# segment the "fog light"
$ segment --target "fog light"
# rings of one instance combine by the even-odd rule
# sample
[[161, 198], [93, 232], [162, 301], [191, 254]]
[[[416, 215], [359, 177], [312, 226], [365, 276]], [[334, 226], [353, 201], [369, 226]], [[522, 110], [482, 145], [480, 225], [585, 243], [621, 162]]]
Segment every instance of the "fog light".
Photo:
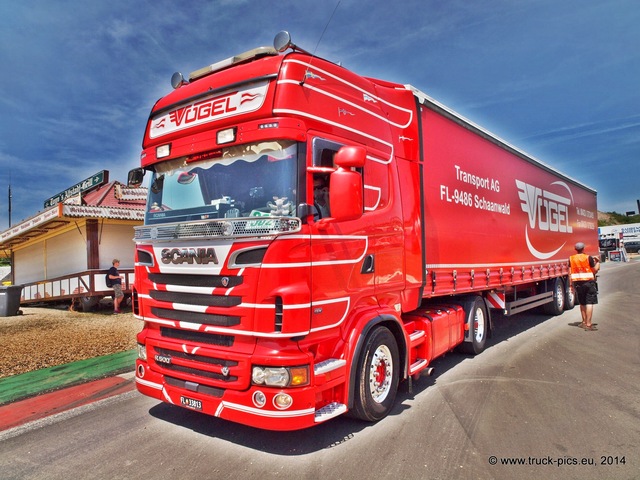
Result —
[[139, 365], [137, 370], [139, 378], [143, 378], [145, 374], [145, 370], [143, 365]]
[[290, 395], [283, 393], [278, 393], [274, 398], [273, 403], [276, 408], [280, 410], [284, 410], [289, 408], [292, 405], [293, 401], [292, 397]]
[[256, 407], [261, 408], [266, 404], [266, 397], [263, 392], [259, 391], [256, 391], [253, 395], [253, 402]]

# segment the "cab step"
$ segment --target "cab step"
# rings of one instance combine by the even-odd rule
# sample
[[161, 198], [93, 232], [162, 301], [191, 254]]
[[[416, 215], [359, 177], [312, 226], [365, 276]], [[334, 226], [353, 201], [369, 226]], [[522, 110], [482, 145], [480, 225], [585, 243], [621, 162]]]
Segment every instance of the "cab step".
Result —
[[340, 368], [346, 365], [346, 360], [342, 359], [330, 359], [320, 362], [314, 365], [314, 374], [317, 375], [323, 374]]
[[409, 335], [410, 341], [410, 347], [412, 348], [417, 347], [417, 346], [422, 344], [426, 340], [426, 336], [425, 331], [421, 330], [417, 330], [413, 332]]
[[315, 412], [315, 423], [320, 423], [340, 415], [347, 411], [347, 406], [341, 403], [333, 402], [323, 407]]
[[414, 375], [424, 369], [428, 364], [428, 360], [424, 359], [417, 359], [414, 363], [410, 365], [409, 370], [409, 375], [413, 376]]

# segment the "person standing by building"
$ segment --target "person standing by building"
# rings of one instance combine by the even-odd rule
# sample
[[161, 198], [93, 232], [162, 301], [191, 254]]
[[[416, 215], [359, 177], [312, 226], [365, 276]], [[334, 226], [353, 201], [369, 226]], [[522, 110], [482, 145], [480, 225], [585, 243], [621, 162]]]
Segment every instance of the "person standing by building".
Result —
[[118, 271], [118, 268], [121, 262], [117, 259], [112, 260], [112, 266], [108, 273], [110, 279], [112, 283], [112, 287], [114, 291], [114, 314], [118, 314], [121, 313], [120, 308], [120, 304], [124, 296], [122, 289], [122, 279]]
[[599, 258], [588, 255], [584, 253], [585, 244], [579, 241], [575, 246], [576, 254], [570, 257], [570, 279], [573, 284], [580, 308], [582, 319], [581, 327], [587, 330], [596, 330], [592, 323], [593, 305], [598, 303], [597, 296], [598, 292], [596, 280], [596, 274], [600, 268]]

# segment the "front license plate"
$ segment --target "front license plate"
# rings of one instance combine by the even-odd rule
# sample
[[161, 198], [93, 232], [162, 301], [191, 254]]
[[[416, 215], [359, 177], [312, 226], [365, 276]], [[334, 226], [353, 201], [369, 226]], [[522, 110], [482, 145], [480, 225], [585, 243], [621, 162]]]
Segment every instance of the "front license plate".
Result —
[[202, 401], [183, 396], [181, 396], [180, 399], [182, 406], [192, 409], [201, 411], [202, 409]]

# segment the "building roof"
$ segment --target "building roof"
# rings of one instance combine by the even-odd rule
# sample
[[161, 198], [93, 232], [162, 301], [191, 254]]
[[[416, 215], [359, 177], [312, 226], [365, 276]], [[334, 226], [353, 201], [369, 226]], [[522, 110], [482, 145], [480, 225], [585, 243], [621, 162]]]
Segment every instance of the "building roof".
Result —
[[129, 220], [142, 223], [144, 219], [147, 189], [143, 187], [132, 188], [118, 182], [114, 181], [105, 184], [86, 192], [82, 192], [77, 195], [46, 209], [0, 233], [0, 250], [4, 253], [18, 245], [62, 227], [80, 218]]
[[82, 198], [82, 204], [86, 205], [123, 208], [130, 208], [144, 210], [146, 202], [147, 189], [142, 187], [136, 188], [128, 187], [115, 180], [85, 194]]

